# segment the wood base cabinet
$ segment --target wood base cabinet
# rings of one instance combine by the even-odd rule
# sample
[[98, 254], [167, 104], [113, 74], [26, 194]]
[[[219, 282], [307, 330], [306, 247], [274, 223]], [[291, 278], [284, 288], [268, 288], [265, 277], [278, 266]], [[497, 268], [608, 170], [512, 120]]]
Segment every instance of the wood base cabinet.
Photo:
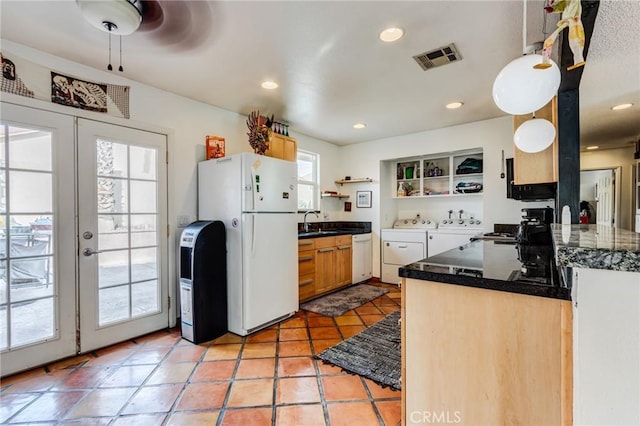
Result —
[[514, 425], [572, 425], [572, 374], [571, 303], [566, 301], [463, 286], [404, 278], [402, 288], [402, 372], [403, 424]]
[[299, 279], [299, 299], [302, 300], [307, 299], [315, 295], [315, 244], [314, 240], [299, 240], [299, 253], [298, 257], [299, 263], [298, 267]]
[[303, 301], [334, 290], [352, 283], [352, 252], [351, 235], [343, 235], [345, 236], [326, 237], [311, 239], [303, 239], [298, 241], [299, 247], [299, 300]]

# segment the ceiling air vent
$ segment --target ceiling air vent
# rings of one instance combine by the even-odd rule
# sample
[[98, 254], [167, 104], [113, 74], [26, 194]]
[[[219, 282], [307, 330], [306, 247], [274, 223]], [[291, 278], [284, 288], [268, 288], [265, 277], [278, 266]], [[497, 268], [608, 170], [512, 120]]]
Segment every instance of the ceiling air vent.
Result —
[[462, 59], [454, 43], [449, 44], [449, 45], [433, 50], [422, 53], [413, 57], [423, 70], [426, 70], [448, 64], [452, 62], [461, 60]]

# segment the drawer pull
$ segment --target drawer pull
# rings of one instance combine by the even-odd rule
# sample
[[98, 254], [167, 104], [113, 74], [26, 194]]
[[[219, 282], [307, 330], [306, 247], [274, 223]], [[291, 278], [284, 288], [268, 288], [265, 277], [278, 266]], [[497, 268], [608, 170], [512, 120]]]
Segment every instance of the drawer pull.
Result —
[[299, 283], [299, 286], [305, 286], [313, 283], [314, 280], [312, 279], [308, 279], [310, 280], [306, 280]]
[[309, 261], [313, 260], [313, 256], [304, 256], [306, 257], [301, 257], [299, 258], [299, 262]]
[[398, 248], [408, 248], [408, 246], [406, 245], [398, 245]]
[[349, 245], [345, 245], [347, 246], [339, 246], [338, 249], [341, 250], [349, 249], [352, 247]]
[[335, 247], [329, 247], [331, 248], [327, 248], [319, 249], [318, 252], [321, 253], [330, 252], [334, 251]]
[[302, 242], [299, 241], [299, 246], [310, 245], [314, 244], [313, 243], [312, 241]]

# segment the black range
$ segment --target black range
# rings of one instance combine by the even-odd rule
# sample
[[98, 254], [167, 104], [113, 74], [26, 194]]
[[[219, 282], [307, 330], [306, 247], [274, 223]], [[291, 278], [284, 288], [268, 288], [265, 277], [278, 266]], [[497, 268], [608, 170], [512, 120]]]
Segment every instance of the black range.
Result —
[[398, 273], [401, 277], [432, 281], [543, 297], [570, 300], [570, 289], [562, 286], [555, 263], [552, 245], [538, 245], [516, 244], [515, 242], [476, 240], [457, 248], [400, 268]]

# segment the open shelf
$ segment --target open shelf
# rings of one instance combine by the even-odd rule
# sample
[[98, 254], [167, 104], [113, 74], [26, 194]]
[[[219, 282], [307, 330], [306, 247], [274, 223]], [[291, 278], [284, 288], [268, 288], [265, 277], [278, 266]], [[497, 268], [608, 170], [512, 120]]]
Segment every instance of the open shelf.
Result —
[[[392, 197], [398, 199], [440, 197], [453, 197], [473, 195], [481, 195], [483, 191], [462, 193], [456, 192], [456, 187], [464, 182], [468, 184], [479, 184], [482, 188], [483, 180], [482, 165], [483, 153], [481, 149], [474, 149], [441, 154], [400, 159], [395, 162], [393, 184], [392, 188], [393, 192]], [[462, 166], [471, 173], [458, 173]], [[475, 159], [477, 169], [469, 170], [473, 165]]]
[[323, 198], [349, 198], [350, 196], [351, 195], [345, 194], [324, 194], [324, 193], [320, 195]]
[[370, 183], [374, 181], [370, 178], [355, 178], [357, 179], [343, 180], [336, 180], [335, 183], [338, 184], [343, 185], [341, 184], [357, 183], [361, 183], [366, 182]]

